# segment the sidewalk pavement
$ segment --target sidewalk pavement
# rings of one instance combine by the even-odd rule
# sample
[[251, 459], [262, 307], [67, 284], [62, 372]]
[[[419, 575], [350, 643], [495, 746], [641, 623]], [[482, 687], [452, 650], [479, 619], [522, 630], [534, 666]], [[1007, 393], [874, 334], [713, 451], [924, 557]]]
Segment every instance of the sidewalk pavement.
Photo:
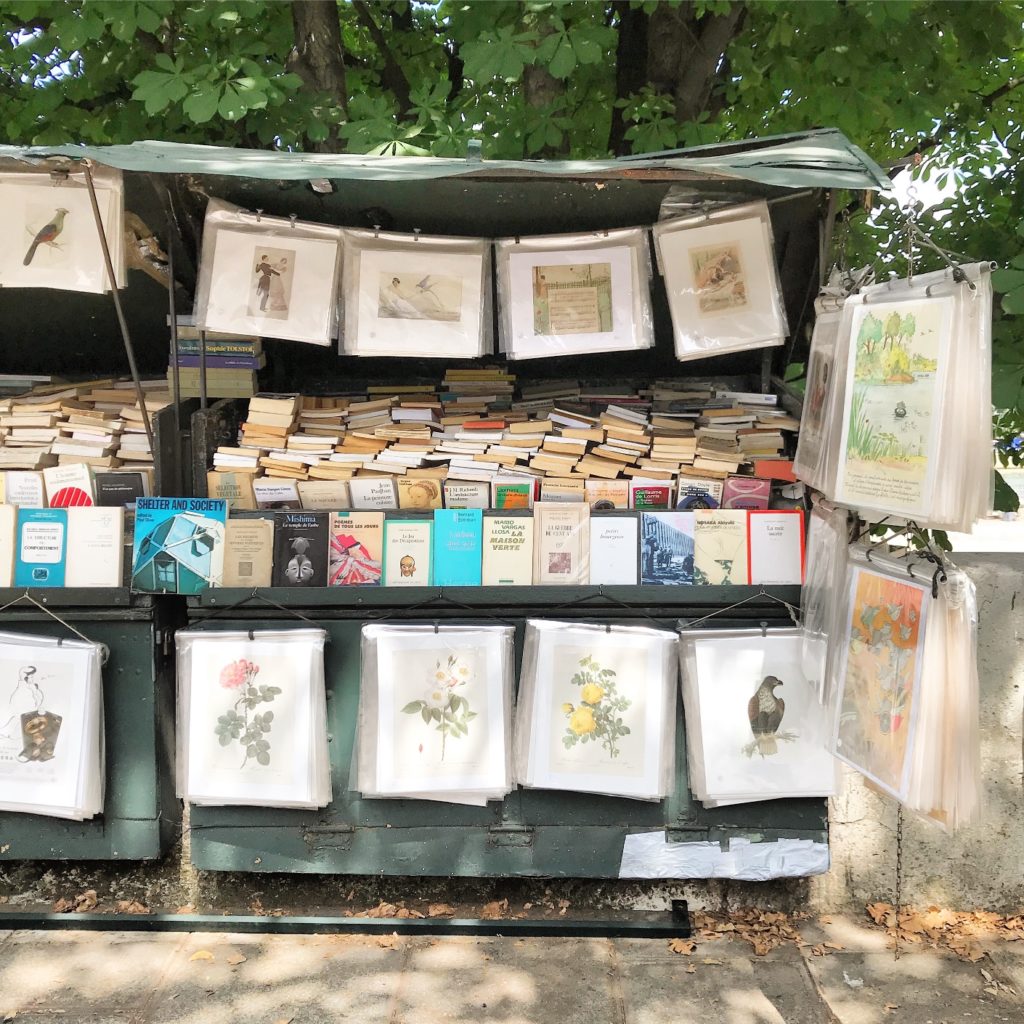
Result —
[[415, 1024], [500, 1022], [506, 1024], [950, 1024], [1024, 1021], [1024, 942], [988, 942], [982, 960], [967, 964], [945, 950], [910, 948], [896, 961], [883, 932], [852, 919], [835, 917], [804, 938], [843, 947], [822, 957], [790, 943], [758, 958], [743, 940], [701, 941], [691, 955], [676, 954], [665, 939], [452, 938], [380, 936], [186, 934], [122, 932], [0, 932], [0, 1020], [20, 1024], [151, 1024], [312, 1024], [347, 1020], [363, 1024]]

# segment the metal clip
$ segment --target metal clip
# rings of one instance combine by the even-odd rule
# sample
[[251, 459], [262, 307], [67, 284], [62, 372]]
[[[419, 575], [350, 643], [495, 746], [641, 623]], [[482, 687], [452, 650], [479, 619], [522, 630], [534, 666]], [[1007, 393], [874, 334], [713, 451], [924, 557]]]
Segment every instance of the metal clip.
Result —
[[373, 224], [374, 232], [374, 239], [379, 238], [381, 228], [381, 224]]
[[65, 184], [69, 179], [69, 173], [67, 169], [61, 168], [54, 168], [50, 172], [51, 183], [55, 186], [59, 186]]
[[420, 240], [421, 229], [415, 227], [413, 230], [414, 237], [414, 241], [417, 242]]
[[261, 222], [263, 210], [262, 208], [257, 208], [255, 212], [257, 224]]
[[439, 633], [439, 623], [436, 619], [432, 621], [435, 635]]
[[767, 631], [768, 627], [767, 622], [761, 620], [760, 626], [762, 638], [767, 638]]
[[296, 226], [297, 214], [291, 213], [289, 216], [290, 223], [290, 227], [294, 230]]

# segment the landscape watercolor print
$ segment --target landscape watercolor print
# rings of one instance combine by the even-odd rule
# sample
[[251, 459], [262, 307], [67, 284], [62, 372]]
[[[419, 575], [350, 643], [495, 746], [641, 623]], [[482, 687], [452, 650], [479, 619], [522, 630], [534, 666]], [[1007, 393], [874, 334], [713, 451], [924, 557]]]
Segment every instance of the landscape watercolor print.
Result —
[[860, 306], [853, 317], [837, 493], [837, 500], [856, 508], [878, 509], [911, 516], [927, 511], [937, 470], [935, 455], [940, 420], [940, 403], [950, 343], [952, 311], [951, 297]]
[[928, 595], [924, 587], [858, 568], [854, 570], [851, 586], [846, 655], [841, 688], [835, 754], [894, 796], [902, 799], [907, 789], [914, 736]]

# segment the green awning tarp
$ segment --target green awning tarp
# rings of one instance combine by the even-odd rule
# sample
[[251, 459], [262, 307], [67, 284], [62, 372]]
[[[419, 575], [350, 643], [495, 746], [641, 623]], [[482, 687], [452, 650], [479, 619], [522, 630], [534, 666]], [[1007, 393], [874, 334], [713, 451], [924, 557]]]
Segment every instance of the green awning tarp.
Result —
[[0, 146], [0, 158], [32, 162], [54, 157], [89, 159], [126, 171], [175, 174], [233, 176], [272, 180], [355, 179], [383, 181], [420, 180], [460, 177], [519, 179], [535, 177], [580, 179], [711, 178], [755, 182], [775, 188], [845, 188], [855, 190], [889, 190], [891, 181], [882, 169], [838, 130], [823, 129], [801, 133], [624, 158], [587, 161], [545, 160], [520, 161], [441, 158], [319, 154], [245, 149], [154, 141], [108, 146]]

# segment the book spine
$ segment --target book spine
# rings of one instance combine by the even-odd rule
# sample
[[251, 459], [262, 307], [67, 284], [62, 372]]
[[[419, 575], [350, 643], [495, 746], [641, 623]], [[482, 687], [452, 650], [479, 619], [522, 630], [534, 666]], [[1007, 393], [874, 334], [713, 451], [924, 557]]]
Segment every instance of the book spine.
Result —
[[[208, 355], [206, 359], [207, 368], [218, 368], [256, 370], [260, 369], [264, 364], [262, 357], [258, 356], [234, 355]], [[179, 354], [177, 362], [179, 367], [186, 368], [200, 367], [201, 358], [199, 354]]]
[[[238, 342], [220, 342], [207, 340], [206, 349], [207, 356], [239, 356], [252, 358], [258, 356], [262, 353], [261, 347], [252, 343]], [[178, 350], [179, 356], [199, 356], [201, 352], [199, 339], [186, 339], [178, 338]]]

